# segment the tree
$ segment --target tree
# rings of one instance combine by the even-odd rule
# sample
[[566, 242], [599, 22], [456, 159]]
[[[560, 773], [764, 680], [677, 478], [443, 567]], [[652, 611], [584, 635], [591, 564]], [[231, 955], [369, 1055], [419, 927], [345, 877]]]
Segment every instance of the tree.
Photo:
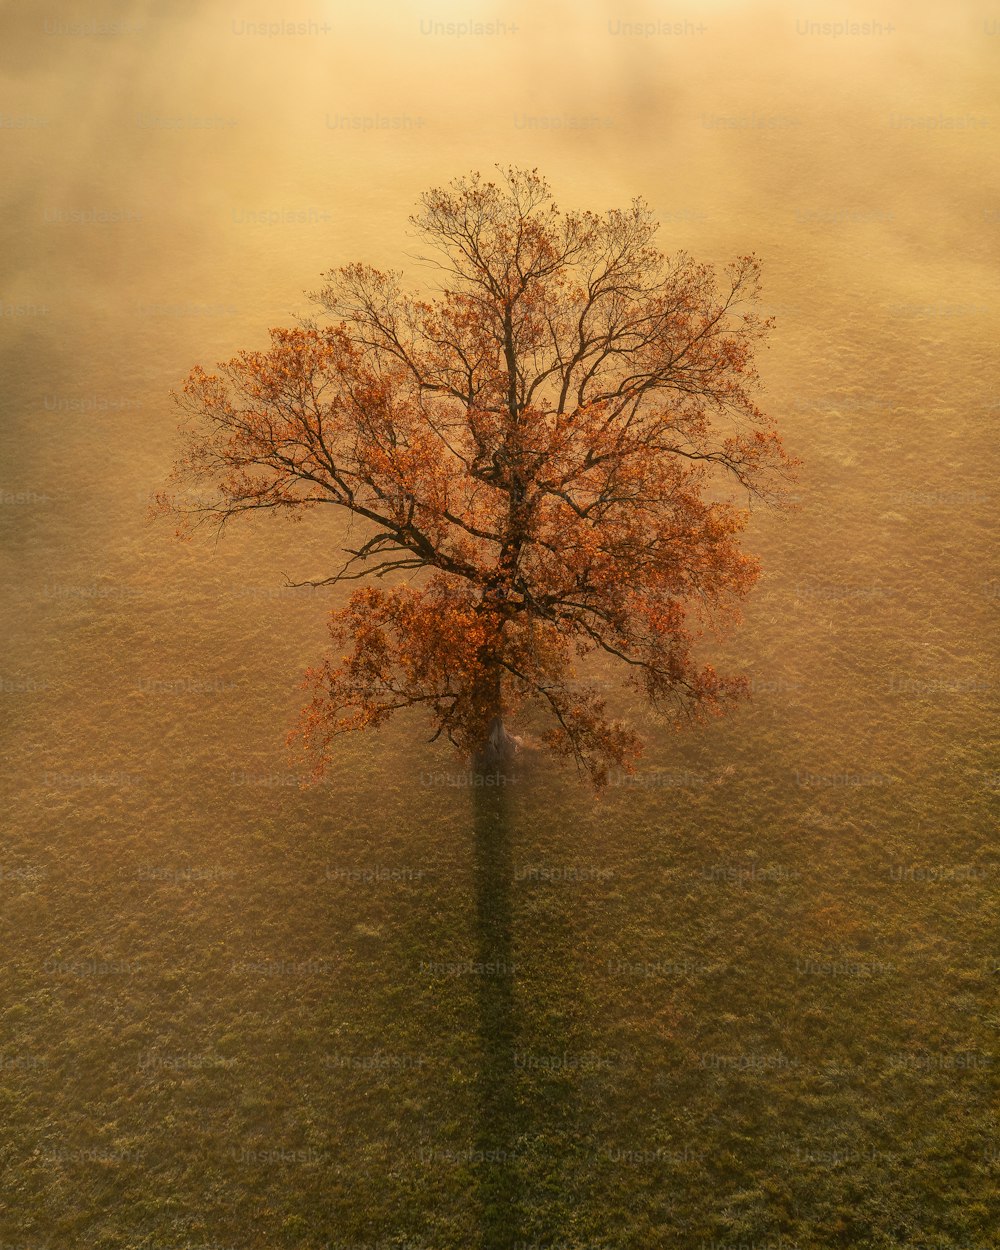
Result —
[[340, 569], [308, 585], [367, 579], [329, 621], [333, 641], [350, 649], [306, 673], [312, 696], [293, 735], [314, 755], [319, 776], [337, 733], [380, 726], [399, 708], [426, 708], [435, 731], [475, 758], [496, 762], [513, 748], [505, 724], [526, 702], [541, 705], [551, 723], [544, 742], [577, 761], [600, 787], [611, 763], [630, 771], [643, 743], [632, 727], [610, 718], [596, 688], [575, 680], [575, 663], [594, 651], [610, 656], [652, 709], [695, 718], [720, 713], [748, 691], [745, 678], [720, 675], [693, 657], [698, 638], [732, 623], [760, 568], [737, 542], [754, 500], [779, 504], [792, 464], [771, 421], [756, 405], [754, 350], [772, 325], [751, 307], [759, 292], [759, 262], [749, 254], [729, 264], [721, 293], [712, 268], [681, 253], [669, 258], [653, 245], [657, 224], [644, 201], [604, 213], [559, 211], [539, 172], [510, 168], [496, 184], [476, 173], [424, 194], [413, 224], [441, 288], [424, 297], [403, 290], [402, 275], [355, 263], [331, 272], [313, 299], [322, 312], [293, 329], [272, 329], [268, 351], [242, 352], [212, 374], [195, 367], [177, 398], [189, 414], [187, 450], [173, 471], [175, 486], [212, 486], [213, 495], [192, 505], [168, 493], [157, 496], [157, 509], [180, 518], [183, 535], [200, 523], [263, 510], [294, 515], [324, 504], [353, 514], [368, 526]]

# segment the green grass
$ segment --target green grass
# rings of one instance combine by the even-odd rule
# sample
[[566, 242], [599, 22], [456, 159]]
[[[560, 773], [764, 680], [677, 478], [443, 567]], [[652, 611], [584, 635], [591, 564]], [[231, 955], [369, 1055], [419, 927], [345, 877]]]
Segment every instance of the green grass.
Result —
[[[277, 741], [296, 698], [282, 678], [302, 640], [268, 630], [286, 605], [245, 608], [242, 634], [224, 607], [189, 619], [157, 673], [228, 674], [240, 685], [213, 693], [132, 695], [136, 650], [108, 651], [101, 682], [87, 688], [87, 648], [142, 634], [146, 613], [68, 605], [63, 620], [81, 651], [76, 698], [48, 691], [49, 740], [36, 742], [31, 786], [11, 808], [3, 886], [3, 1244], [133, 1250], [161, 1247], [697, 1247], [707, 1243], [960, 1250], [996, 1244], [996, 859], [981, 691], [895, 699], [879, 676], [910, 643], [908, 617], [897, 612], [876, 632], [854, 599], [825, 601], [833, 653], [850, 641], [854, 667], [769, 665], [767, 648], [794, 616], [793, 605], [763, 591], [743, 639], [762, 690], [750, 709], [696, 734], [655, 739], [640, 782], [612, 787], [599, 802], [548, 759], [531, 756], [501, 795], [427, 781], [461, 770], [406, 721], [372, 741], [347, 743], [329, 784], [304, 794], [292, 786], [232, 784], [232, 774], [286, 771]], [[93, 769], [129, 774], [132, 785], [64, 782]], [[514, 968], [505, 978], [447, 968], [492, 958]], [[195, 635], [208, 662], [179, 664]], [[818, 781], [848, 773], [863, 785]]]
[[[218, 551], [182, 548], [124, 518], [83, 515], [76, 541], [37, 569], [26, 558], [7, 672], [36, 685], [8, 696], [9, 788], [0, 868], [1, 1246], [106, 1250], [423, 1248], [797, 1246], [812, 1250], [969, 1250], [995, 1245], [998, 1198], [996, 724], [987, 502], [949, 506], [930, 477], [930, 504], [904, 502], [904, 522], [885, 520], [885, 487], [876, 463], [842, 482], [835, 451], [849, 432], [863, 457], [865, 435], [834, 423], [814, 436], [803, 510], [790, 518], [760, 517], [751, 536], [769, 572], [722, 659], [755, 678], [756, 699], [731, 719], [679, 736], [622, 704], [651, 734], [640, 778], [594, 799], [573, 773], [530, 753], [502, 795], [461, 787], [462, 767], [411, 718], [370, 739], [345, 740], [326, 784], [306, 793], [289, 784], [281, 742], [299, 699], [297, 675], [323, 648], [322, 601], [267, 597], [289, 562], [270, 527], [229, 538]], [[99, 559], [99, 584], [136, 594], [45, 597], [43, 585], [84, 583]], [[300, 564], [319, 566], [329, 538], [310, 524], [296, 531]], [[61, 505], [18, 538], [26, 556], [65, 515]], [[447, 967], [493, 960], [514, 968], [506, 978]]]

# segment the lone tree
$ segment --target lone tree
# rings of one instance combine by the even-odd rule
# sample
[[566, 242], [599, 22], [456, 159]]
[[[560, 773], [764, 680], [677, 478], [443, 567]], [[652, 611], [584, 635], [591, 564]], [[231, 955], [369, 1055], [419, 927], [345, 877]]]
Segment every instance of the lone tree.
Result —
[[177, 398], [189, 414], [187, 447], [171, 478], [176, 487], [200, 487], [195, 507], [168, 493], [157, 496], [157, 510], [181, 518], [180, 530], [262, 509], [290, 513], [329, 504], [364, 520], [367, 531], [337, 572], [304, 586], [367, 578], [329, 622], [338, 655], [306, 673], [312, 696], [295, 731], [321, 772], [335, 734], [379, 726], [400, 708], [427, 708], [435, 729], [480, 763], [497, 764], [515, 745], [504, 725], [526, 701], [542, 705], [550, 719], [545, 743], [578, 761], [600, 787], [611, 763], [630, 771], [643, 743], [631, 727], [609, 718], [595, 688], [575, 680], [574, 660], [603, 651], [654, 709], [695, 717], [721, 713], [748, 685], [697, 663], [691, 651], [699, 635], [733, 622], [760, 569], [737, 542], [753, 499], [779, 503], [792, 464], [771, 421], [755, 404], [754, 348], [771, 326], [752, 307], [759, 290], [759, 262], [749, 254], [730, 263], [721, 292], [711, 267], [655, 248], [656, 221], [643, 200], [607, 213], [560, 212], [539, 172], [511, 168], [495, 183], [475, 174], [424, 194], [412, 223], [441, 279], [432, 299], [405, 292], [399, 275], [356, 263], [330, 272], [313, 301], [332, 318], [271, 331], [268, 351], [241, 353], [211, 374], [196, 366]]

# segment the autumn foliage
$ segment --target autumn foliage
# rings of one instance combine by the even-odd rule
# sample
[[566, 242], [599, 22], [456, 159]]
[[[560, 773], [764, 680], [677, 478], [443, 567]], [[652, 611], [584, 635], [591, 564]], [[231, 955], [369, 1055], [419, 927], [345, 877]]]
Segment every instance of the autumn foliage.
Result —
[[602, 214], [559, 211], [538, 172], [510, 169], [495, 184], [476, 174], [425, 194], [412, 220], [439, 281], [424, 295], [404, 291], [400, 276], [356, 263], [332, 272], [315, 299], [321, 313], [293, 329], [271, 330], [269, 350], [242, 353], [211, 374], [195, 367], [178, 398], [189, 413], [186, 453], [175, 468], [174, 484], [214, 492], [196, 507], [165, 493], [158, 505], [188, 526], [263, 510], [292, 513], [322, 505], [348, 511], [366, 523], [366, 533], [325, 581], [365, 580], [329, 622], [337, 651], [306, 675], [313, 694], [296, 733], [321, 769], [338, 733], [379, 726], [399, 708], [424, 708], [435, 730], [473, 756], [529, 702], [546, 712], [548, 746], [577, 760], [600, 786], [611, 764], [630, 769], [642, 743], [635, 730], [606, 716], [604, 700], [577, 675], [587, 655], [604, 653], [653, 708], [682, 716], [717, 714], [746, 692], [743, 678], [722, 676], [692, 657], [698, 636], [730, 624], [758, 575], [758, 563], [738, 545], [753, 500], [779, 503], [792, 464], [772, 423], [756, 405], [754, 352], [770, 325], [754, 312], [760, 266], [752, 255], [733, 261], [720, 288], [713, 270], [682, 253], [668, 258], [653, 245], [657, 223], [643, 202]]

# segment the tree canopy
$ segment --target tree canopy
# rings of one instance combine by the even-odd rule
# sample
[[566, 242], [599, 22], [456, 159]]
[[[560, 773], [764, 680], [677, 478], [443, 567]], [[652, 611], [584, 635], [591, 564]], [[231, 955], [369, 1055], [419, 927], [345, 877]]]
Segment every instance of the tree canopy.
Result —
[[772, 325], [755, 311], [761, 266], [752, 254], [734, 259], [720, 284], [712, 267], [655, 247], [656, 218], [642, 200], [604, 213], [559, 210], [538, 171], [510, 168], [494, 182], [476, 173], [425, 193], [411, 223], [438, 281], [417, 292], [405, 290], [402, 275], [354, 263], [327, 273], [312, 319], [271, 332], [267, 351], [243, 351], [212, 373], [194, 367], [177, 399], [187, 411], [185, 452], [174, 469], [173, 486], [200, 488], [194, 505], [168, 491], [157, 498], [159, 509], [180, 519], [182, 530], [259, 511], [293, 514], [322, 505], [350, 512], [366, 524], [362, 538], [318, 584], [363, 580], [329, 622], [336, 652], [306, 674], [312, 695], [295, 733], [321, 772], [337, 734], [379, 726], [401, 708], [425, 708], [434, 731], [473, 755], [528, 703], [545, 710], [545, 743], [577, 761], [599, 787], [613, 764], [630, 771], [643, 743], [634, 728], [608, 716], [603, 697], [576, 674], [588, 654], [604, 653], [653, 709], [683, 718], [719, 714], [748, 691], [745, 678], [721, 675], [695, 657], [699, 637], [730, 626], [759, 573], [758, 561], [738, 545], [754, 500], [780, 505], [793, 465], [771, 420], [758, 407], [754, 352]]

